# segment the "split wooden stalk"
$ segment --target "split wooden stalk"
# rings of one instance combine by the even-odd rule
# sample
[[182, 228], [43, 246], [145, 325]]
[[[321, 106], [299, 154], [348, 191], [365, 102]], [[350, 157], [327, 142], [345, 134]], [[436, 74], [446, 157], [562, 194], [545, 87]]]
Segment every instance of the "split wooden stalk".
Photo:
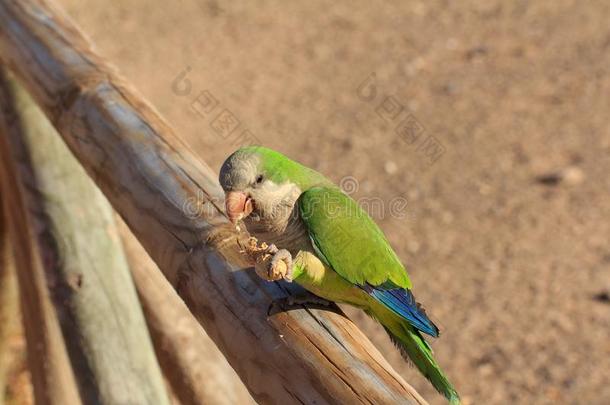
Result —
[[78, 159], [105, 194], [170, 282], [174, 285], [191, 310], [243, 380], [256, 400], [262, 403], [424, 403], [423, 399], [394, 371], [366, 337], [342, 314], [303, 308], [266, 317], [271, 300], [287, 297], [286, 284], [264, 282], [258, 278], [243, 257], [236, 242], [239, 236], [229, 224], [222, 210], [223, 198], [215, 173], [176, 142], [172, 130], [147, 103], [128, 86], [95, 52], [73, 23], [47, 0], [1, 0], [0, 5], [0, 56], [17, 73]]

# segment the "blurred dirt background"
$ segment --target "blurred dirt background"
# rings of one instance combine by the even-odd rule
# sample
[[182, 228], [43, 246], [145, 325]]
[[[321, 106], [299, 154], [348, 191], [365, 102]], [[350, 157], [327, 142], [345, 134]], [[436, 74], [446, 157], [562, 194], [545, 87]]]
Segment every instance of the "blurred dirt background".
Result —
[[[610, 404], [610, 119], [610, 3], [603, 1], [478, 2], [420, 1], [373, 2], [361, 1], [294, 1], [220, 2], [203, 0], [145, 1], [59, 0], [99, 49], [174, 126], [178, 135], [215, 170], [240, 143], [239, 133], [249, 129], [248, 137], [283, 152], [337, 180], [356, 179], [355, 198], [384, 202], [384, 208], [373, 213], [411, 273], [416, 295], [445, 332], [433, 345], [439, 361], [468, 404]], [[444, 403], [417, 371], [405, 364], [379, 327], [354, 311], [348, 310], [413, 386], [433, 404]], [[241, 125], [228, 137], [213, 131], [214, 118], [225, 108]], [[442, 153], [434, 163], [421, 143], [434, 140]], [[409, 113], [416, 123], [407, 134], [396, 130]], [[214, 112], [202, 113], [202, 102], [213, 98], [218, 104]], [[407, 207], [397, 214], [390, 207], [397, 198], [406, 199]], [[357, 89], [369, 77], [375, 88]], [[191, 105], [199, 97], [199, 113]]]

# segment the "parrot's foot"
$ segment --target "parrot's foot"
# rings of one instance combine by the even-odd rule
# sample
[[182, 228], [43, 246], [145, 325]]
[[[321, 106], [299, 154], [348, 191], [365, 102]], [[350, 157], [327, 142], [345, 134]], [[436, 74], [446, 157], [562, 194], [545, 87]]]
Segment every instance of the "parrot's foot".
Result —
[[328, 307], [334, 304], [334, 302], [325, 299], [310, 293], [308, 294], [291, 295], [286, 298], [288, 305], [294, 306], [301, 305], [305, 305], [309, 304], [310, 305]]
[[256, 238], [250, 237], [246, 246], [242, 246], [242, 252], [246, 254], [250, 260], [254, 262], [256, 273], [262, 278], [268, 281], [276, 281], [282, 279], [291, 283], [293, 272], [293, 263], [292, 256], [288, 250], [284, 249], [278, 249], [274, 244], [268, 245], [264, 242], [259, 245]]
[[267, 247], [267, 253], [270, 255], [271, 259], [266, 258], [262, 261], [257, 263], [255, 266], [255, 270], [260, 277], [268, 281], [276, 281], [282, 279], [289, 282], [292, 282], [293, 265], [292, 256], [288, 250], [284, 249], [279, 249], [273, 244]]
[[296, 309], [302, 309], [304, 305], [313, 308], [336, 311], [335, 303], [322, 298], [311, 293], [303, 293], [305, 294], [292, 295], [279, 299], [273, 301], [270, 305], [268, 311], [268, 315], [270, 316], [280, 312], [288, 311]]

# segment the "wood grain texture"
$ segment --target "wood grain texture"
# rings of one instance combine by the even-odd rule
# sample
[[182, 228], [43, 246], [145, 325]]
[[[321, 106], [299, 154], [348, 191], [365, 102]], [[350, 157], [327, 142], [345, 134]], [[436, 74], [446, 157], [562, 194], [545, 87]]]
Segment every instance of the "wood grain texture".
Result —
[[115, 223], [112, 208], [72, 155], [53, 127], [28, 94], [13, 80], [9, 80], [18, 122], [7, 134], [12, 153], [18, 164], [20, 180], [25, 187], [24, 196], [56, 310], [83, 402], [87, 404], [169, 404], [164, 384]]
[[343, 314], [309, 309], [284, 312], [268, 317], [267, 311], [272, 300], [284, 297], [293, 286], [264, 282], [257, 277], [239, 252], [236, 242], [238, 236], [228, 224], [222, 210], [222, 194], [214, 172], [205, 164], [195, 159], [176, 140], [171, 129], [147, 103], [123, 82], [99, 56], [70, 20], [47, 1], [4, 1], [0, 2], [0, 56], [20, 77], [80, 161], [181, 296], [243, 380], [258, 403], [425, 403], [419, 395], [397, 375], [374, 347]]
[[[6, 225], [5, 214], [0, 202], [0, 358], [0, 405], [4, 404], [7, 391], [7, 378], [12, 369], [17, 358], [21, 355], [20, 351], [15, 351], [11, 341], [20, 332], [19, 327], [19, 315], [18, 289], [12, 251], [10, 244], [10, 239]], [[0, 201], [2, 201], [2, 197], [0, 194]]]
[[181, 404], [186, 405], [213, 404], [217, 405], [256, 404], [235, 372], [172, 287], [124, 223], [119, 227], [134, 280], [144, 311], [156, 352], [164, 373]]
[[28, 213], [27, 203], [24, 197], [25, 189], [19, 181], [18, 166], [10, 151], [8, 140], [9, 131], [18, 130], [19, 120], [13, 105], [13, 96], [0, 70], [0, 176], [4, 210], [7, 214], [7, 224], [12, 244], [19, 288], [20, 304], [27, 345], [28, 364], [31, 375], [36, 403], [55, 405], [77, 405], [81, 403], [55, 311], [49, 293], [42, 263]]

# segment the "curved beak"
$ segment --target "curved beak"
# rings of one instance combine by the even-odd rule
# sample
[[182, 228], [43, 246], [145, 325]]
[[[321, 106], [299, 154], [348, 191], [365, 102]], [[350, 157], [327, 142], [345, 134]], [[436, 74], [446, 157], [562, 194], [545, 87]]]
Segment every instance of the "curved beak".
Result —
[[238, 221], [248, 216], [252, 212], [253, 208], [252, 201], [246, 193], [238, 191], [230, 191], [225, 194], [225, 209], [228, 217], [231, 222], [236, 225]]

